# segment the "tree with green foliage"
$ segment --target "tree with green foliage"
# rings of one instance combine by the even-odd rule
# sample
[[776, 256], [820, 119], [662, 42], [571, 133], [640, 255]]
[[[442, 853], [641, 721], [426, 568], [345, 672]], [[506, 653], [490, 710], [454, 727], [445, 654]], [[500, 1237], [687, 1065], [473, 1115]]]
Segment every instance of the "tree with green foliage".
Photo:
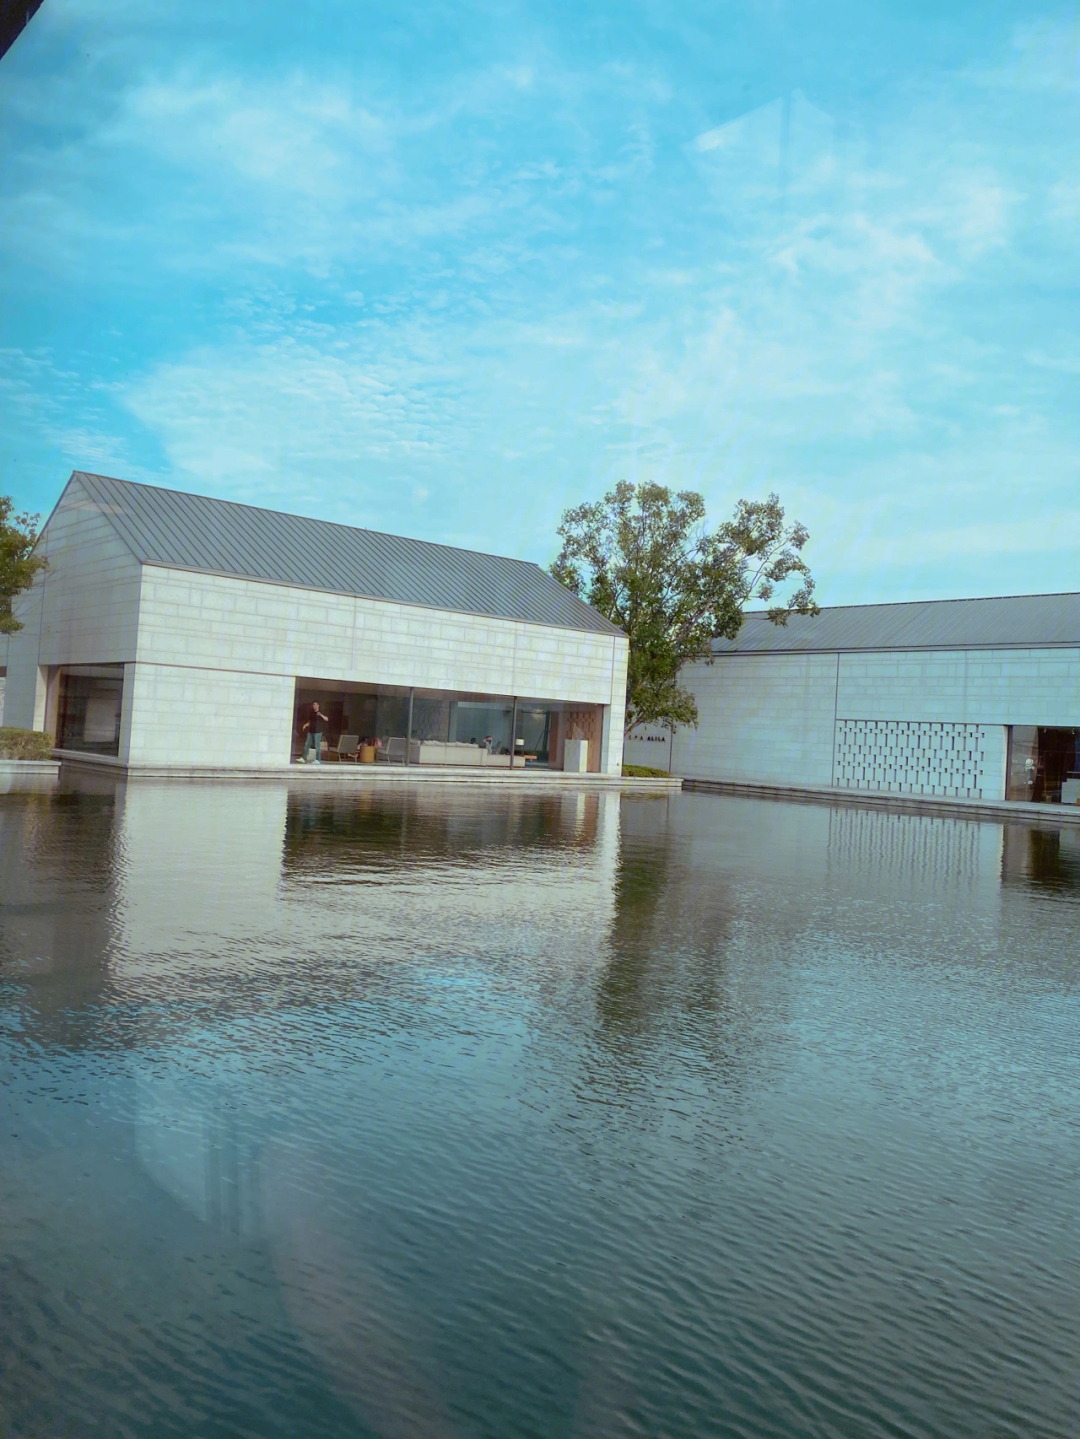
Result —
[[0, 496], [0, 634], [11, 634], [23, 628], [13, 614], [13, 602], [18, 595], [30, 588], [37, 574], [48, 566], [44, 556], [35, 553], [40, 516], [25, 514], [13, 515], [14, 503], [10, 497]]
[[[678, 683], [682, 666], [693, 661], [712, 662], [712, 640], [737, 637], [746, 606], [751, 600], [774, 601], [767, 612], [771, 622], [783, 626], [792, 614], [817, 615], [814, 582], [802, 554], [809, 532], [799, 523], [788, 523], [776, 493], [764, 501], [738, 501], [732, 518], [709, 530], [703, 496], [691, 491], [675, 493], [660, 484], [620, 482], [604, 499], [565, 511], [558, 531], [563, 547], [550, 569], [554, 577], [624, 630], [630, 642], [625, 732], [643, 723], [695, 727], [699, 718], [693, 696]], [[796, 588], [780, 603], [776, 590], [790, 581]]]

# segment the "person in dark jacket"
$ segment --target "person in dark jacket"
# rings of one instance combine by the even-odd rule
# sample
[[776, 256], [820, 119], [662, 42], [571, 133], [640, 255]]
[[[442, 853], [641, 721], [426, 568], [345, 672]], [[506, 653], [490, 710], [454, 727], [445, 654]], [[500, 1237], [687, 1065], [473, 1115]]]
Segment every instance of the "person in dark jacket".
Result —
[[302, 729], [305, 735], [303, 757], [303, 762], [308, 763], [309, 748], [313, 751], [313, 762], [321, 763], [321, 746], [323, 733], [329, 722], [328, 718], [321, 710], [319, 701], [314, 701], [310, 708], [309, 716]]

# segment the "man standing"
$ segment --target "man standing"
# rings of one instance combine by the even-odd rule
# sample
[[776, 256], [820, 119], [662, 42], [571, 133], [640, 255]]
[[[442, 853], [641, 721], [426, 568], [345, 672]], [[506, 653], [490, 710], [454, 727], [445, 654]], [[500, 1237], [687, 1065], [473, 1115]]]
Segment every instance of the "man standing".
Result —
[[303, 763], [311, 762], [308, 758], [309, 748], [313, 750], [313, 763], [321, 763], [321, 747], [323, 731], [329, 722], [328, 717], [321, 711], [320, 702], [316, 700], [311, 704], [309, 716], [302, 729], [305, 735], [303, 755]]

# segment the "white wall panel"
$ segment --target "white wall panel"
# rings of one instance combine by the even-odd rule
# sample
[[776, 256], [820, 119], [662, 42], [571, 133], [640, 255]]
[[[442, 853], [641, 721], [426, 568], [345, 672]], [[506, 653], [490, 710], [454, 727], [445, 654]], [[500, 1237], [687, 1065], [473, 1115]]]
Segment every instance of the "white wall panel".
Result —
[[295, 686], [291, 677], [138, 662], [130, 667], [129, 718], [126, 722], [127, 750], [120, 755], [130, 764], [225, 766], [271, 768], [289, 763]]
[[39, 728], [44, 722], [42, 683], [39, 668], [60, 664], [113, 663], [134, 660], [137, 640], [140, 566], [98, 507], [74, 480], [46, 527], [42, 544], [50, 567], [16, 603], [15, 612], [24, 628], [10, 637], [8, 648], [8, 691], [5, 708], [7, 724]]
[[642, 725], [636, 727], [625, 739], [623, 749], [624, 763], [669, 771], [672, 761], [672, 734], [660, 725]]
[[610, 690], [611, 698], [604, 719], [604, 739], [601, 760], [601, 772], [620, 775], [623, 762], [623, 740], [625, 717], [625, 697], [628, 663], [629, 642], [620, 637], [613, 646], [612, 653]]
[[42, 545], [50, 566], [38, 586], [41, 596], [37, 664], [121, 662], [135, 658], [140, 575], [139, 564], [109, 522], [75, 480], [47, 525]]
[[941, 722], [965, 724], [1071, 726], [1080, 724], [1080, 651], [1073, 649], [939, 651], [845, 654], [840, 656], [837, 696], [837, 716], [848, 719]]
[[684, 776], [772, 784], [830, 785], [832, 780], [837, 659], [836, 655], [775, 654], [767, 656], [731, 656], [713, 663], [687, 666], [681, 680], [696, 697], [700, 716], [698, 729], [678, 729], [674, 739], [672, 758], [673, 772]]

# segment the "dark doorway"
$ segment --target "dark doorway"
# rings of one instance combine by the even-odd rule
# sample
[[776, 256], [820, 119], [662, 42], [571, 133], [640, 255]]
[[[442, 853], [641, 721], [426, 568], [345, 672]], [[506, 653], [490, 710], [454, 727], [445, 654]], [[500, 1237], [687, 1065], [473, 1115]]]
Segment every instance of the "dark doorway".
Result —
[[120, 736], [124, 671], [124, 665], [101, 665], [97, 666], [66, 666], [60, 670], [56, 740], [57, 748], [118, 757]]

